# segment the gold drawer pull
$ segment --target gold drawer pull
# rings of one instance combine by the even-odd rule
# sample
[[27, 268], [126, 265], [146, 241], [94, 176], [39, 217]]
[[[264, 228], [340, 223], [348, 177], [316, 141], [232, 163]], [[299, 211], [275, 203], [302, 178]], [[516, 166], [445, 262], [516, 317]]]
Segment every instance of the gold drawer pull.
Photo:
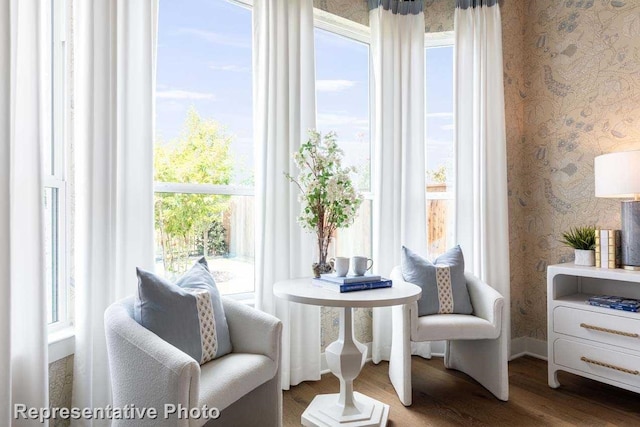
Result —
[[615, 370], [633, 375], [640, 375], [640, 372], [637, 370], [632, 370], [625, 368], [613, 365], [595, 360], [582, 356], [580, 360], [590, 364], [592, 364], [603, 367]]
[[636, 338], [640, 337], [640, 335], [636, 333], [632, 333], [615, 330], [596, 326], [583, 323], [582, 324], [581, 322], [580, 327], [587, 329], [603, 332], [613, 334], [629, 337]]

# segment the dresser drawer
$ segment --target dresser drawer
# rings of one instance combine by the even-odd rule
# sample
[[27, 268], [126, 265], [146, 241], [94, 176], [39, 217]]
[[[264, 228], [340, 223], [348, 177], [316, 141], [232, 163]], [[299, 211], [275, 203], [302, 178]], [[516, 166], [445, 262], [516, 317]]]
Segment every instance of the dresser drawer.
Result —
[[559, 339], [554, 342], [553, 351], [554, 362], [558, 365], [560, 365], [602, 378], [607, 379], [629, 385], [635, 387], [640, 387], [640, 357], [612, 350], [580, 343], [564, 339]]
[[631, 350], [640, 351], [640, 319], [631, 319], [627, 317], [618, 316], [613, 313], [607, 314], [560, 306], [554, 309], [553, 316], [553, 326], [554, 332], [617, 346]]

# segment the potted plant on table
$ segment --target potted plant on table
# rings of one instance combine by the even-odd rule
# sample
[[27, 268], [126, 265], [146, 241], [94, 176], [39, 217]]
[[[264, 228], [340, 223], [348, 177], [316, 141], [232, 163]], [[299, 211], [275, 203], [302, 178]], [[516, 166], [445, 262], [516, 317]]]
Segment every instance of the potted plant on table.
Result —
[[583, 266], [595, 266], [595, 236], [596, 230], [594, 226], [585, 226], [583, 227], [575, 227], [571, 228], [566, 232], [562, 233], [562, 243], [574, 249], [575, 251], [575, 264]]
[[363, 199], [354, 187], [349, 175], [356, 170], [352, 167], [342, 167], [342, 160], [343, 152], [337, 145], [335, 132], [329, 132], [323, 137], [316, 130], [309, 130], [309, 140], [300, 146], [299, 150], [292, 155], [300, 173], [296, 178], [285, 172], [285, 176], [299, 187], [300, 191], [301, 215], [297, 218], [300, 225], [310, 232], [316, 232], [319, 255], [318, 262], [312, 265], [314, 277], [320, 277], [320, 274], [332, 272], [332, 266], [327, 263], [328, 249], [335, 229], [347, 227], [353, 223]]

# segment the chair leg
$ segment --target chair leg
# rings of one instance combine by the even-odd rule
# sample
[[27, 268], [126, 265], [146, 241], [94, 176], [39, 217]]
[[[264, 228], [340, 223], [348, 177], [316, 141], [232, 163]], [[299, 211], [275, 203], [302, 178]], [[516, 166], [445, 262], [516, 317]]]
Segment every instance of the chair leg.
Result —
[[394, 331], [392, 335], [392, 343], [389, 364], [389, 376], [391, 381], [402, 404], [409, 407], [412, 403], [411, 364], [411, 349], [410, 334], [409, 311], [408, 307], [404, 306], [394, 306], [392, 309], [392, 315]]
[[508, 361], [506, 341], [502, 335], [497, 339], [448, 341], [445, 354], [445, 364], [447, 368], [459, 370], [470, 376], [493, 394], [500, 400], [507, 401], [509, 395], [508, 372]]

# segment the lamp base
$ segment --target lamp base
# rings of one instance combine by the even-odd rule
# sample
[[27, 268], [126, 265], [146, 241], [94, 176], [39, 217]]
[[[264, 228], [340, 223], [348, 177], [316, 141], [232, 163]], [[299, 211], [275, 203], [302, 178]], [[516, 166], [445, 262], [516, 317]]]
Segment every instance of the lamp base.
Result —
[[621, 264], [625, 270], [640, 270], [640, 201], [623, 201], [621, 211]]

